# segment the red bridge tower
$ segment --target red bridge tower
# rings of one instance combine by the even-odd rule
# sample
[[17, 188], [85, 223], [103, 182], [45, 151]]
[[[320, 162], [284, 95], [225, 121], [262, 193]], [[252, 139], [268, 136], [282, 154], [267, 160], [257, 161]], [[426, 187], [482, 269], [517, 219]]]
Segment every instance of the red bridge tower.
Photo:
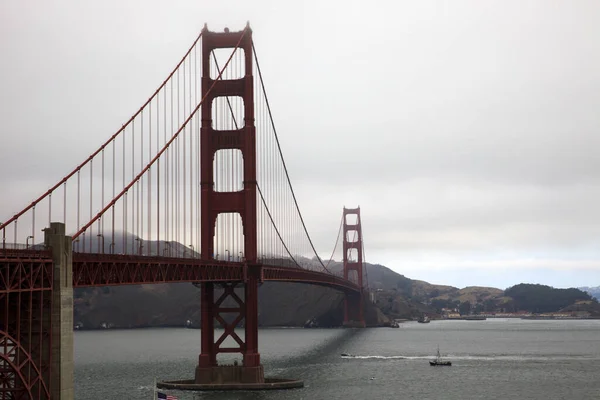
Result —
[[[355, 282], [361, 289], [360, 293], [352, 294], [346, 294], [345, 301], [344, 326], [353, 327], [365, 327], [363, 295], [363, 244], [360, 214], [360, 207], [354, 209], [344, 208], [343, 213], [343, 264], [344, 278]], [[348, 224], [348, 216], [357, 216], [353, 222]]]
[[[201, 283], [201, 352], [195, 378], [197, 384], [233, 381], [248, 383], [264, 383], [264, 375], [258, 351], [258, 314], [257, 309], [258, 285], [262, 275], [262, 268], [257, 262], [256, 159], [254, 113], [254, 100], [252, 66], [252, 33], [249, 27], [240, 32], [211, 32], [205, 27], [203, 31], [202, 54], [202, 97], [204, 101], [201, 112], [201, 258], [210, 261], [214, 252], [214, 239], [217, 216], [222, 213], [239, 213], [243, 225], [245, 265], [243, 282], [232, 282], [219, 284], [223, 290], [222, 295], [215, 299], [215, 283]], [[224, 149], [239, 149], [243, 157], [243, 190], [226, 192], [215, 192], [214, 187], [213, 160], [217, 151]], [[245, 75], [238, 79], [212, 80], [210, 74], [210, 62], [211, 52], [216, 49], [228, 48], [232, 49], [237, 46], [244, 54]], [[244, 105], [244, 124], [239, 130], [213, 130], [212, 112], [214, 99], [221, 96], [240, 96]], [[217, 359], [218, 353], [241, 353], [243, 357], [242, 366], [218, 366]], [[236, 334], [235, 327], [244, 320], [245, 335], [243, 340]], [[215, 319], [225, 330], [216, 341], [214, 336]], [[224, 342], [229, 336], [237, 347], [224, 347]], [[224, 301], [229, 297], [236, 306], [223, 307]], [[232, 321], [228, 321], [226, 314], [238, 314]], [[243, 288], [243, 295], [236, 293], [235, 288]]]

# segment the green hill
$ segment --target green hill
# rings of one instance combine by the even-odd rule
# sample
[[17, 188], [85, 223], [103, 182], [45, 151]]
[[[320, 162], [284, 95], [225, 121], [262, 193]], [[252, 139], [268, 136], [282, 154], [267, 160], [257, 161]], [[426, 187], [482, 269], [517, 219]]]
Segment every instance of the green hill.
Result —
[[535, 284], [519, 284], [505, 290], [505, 296], [510, 297], [513, 303], [512, 306], [515, 310], [522, 310], [534, 313], [540, 313], [555, 312], [579, 301], [592, 301], [593, 298], [587, 293], [575, 288], [563, 289], [558, 289], [543, 285]]

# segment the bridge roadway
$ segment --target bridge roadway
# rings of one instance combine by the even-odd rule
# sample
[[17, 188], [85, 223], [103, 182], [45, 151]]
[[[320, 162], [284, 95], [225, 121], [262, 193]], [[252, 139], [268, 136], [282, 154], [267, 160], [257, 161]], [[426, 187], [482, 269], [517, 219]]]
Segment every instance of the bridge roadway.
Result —
[[[262, 281], [294, 282], [318, 285], [333, 288], [349, 294], [361, 292], [358, 285], [341, 277], [326, 273], [299, 268], [261, 264], [251, 264], [240, 262], [233, 262], [187, 258], [154, 257], [150, 256], [79, 253], [74, 252], [72, 257], [73, 279], [73, 287], [109, 286], [139, 284], [146, 284], [188, 282], [192, 283], [205, 282], [244, 282], [249, 268], [260, 268]], [[36, 262], [52, 264], [52, 251], [38, 250], [9, 250], [0, 252], [0, 263], [16, 258], [23, 260], [29, 259]], [[0, 287], [0, 292], [9, 288]]]

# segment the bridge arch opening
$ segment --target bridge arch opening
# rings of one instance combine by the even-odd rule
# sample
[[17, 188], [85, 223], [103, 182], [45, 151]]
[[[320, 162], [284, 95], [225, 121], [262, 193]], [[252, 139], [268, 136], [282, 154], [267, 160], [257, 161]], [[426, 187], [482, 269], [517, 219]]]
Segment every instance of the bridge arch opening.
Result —
[[[243, 48], [237, 48], [232, 57], [231, 56], [235, 48], [216, 48], [211, 51], [210, 58], [210, 78], [216, 80], [219, 75], [219, 71], [225, 67], [220, 79], [227, 80], [241, 79], [246, 75], [245, 62], [245, 52]], [[228, 65], [227, 63], [230, 57], [232, 58]]]
[[213, 247], [215, 254], [214, 258], [217, 260], [235, 262], [242, 262], [245, 258], [245, 250], [243, 226], [242, 219], [239, 213], [222, 213], [217, 216], [215, 227], [215, 234], [213, 240]]
[[353, 269], [348, 271], [348, 280], [356, 284], [358, 284], [358, 271]]
[[357, 262], [358, 260], [358, 249], [354, 248], [351, 248], [347, 250], [347, 260], [350, 262]]
[[356, 225], [358, 222], [358, 215], [356, 214], [346, 214], [345, 217], [345, 221], [346, 225]]
[[244, 126], [245, 111], [243, 98], [239, 96], [218, 96], [213, 99], [211, 110], [212, 118], [212, 128], [217, 131], [235, 130], [243, 128]]
[[346, 241], [350, 243], [354, 243], [358, 241], [359, 240], [358, 231], [356, 230], [348, 230], [346, 233]]
[[244, 162], [242, 152], [238, 149], [226, 149], [224, 150], [218, 150], [215, 154], [213, 164], [213, 174], [214, 190], [217, 192], [235, 192], [243, 190], [244, 172]]

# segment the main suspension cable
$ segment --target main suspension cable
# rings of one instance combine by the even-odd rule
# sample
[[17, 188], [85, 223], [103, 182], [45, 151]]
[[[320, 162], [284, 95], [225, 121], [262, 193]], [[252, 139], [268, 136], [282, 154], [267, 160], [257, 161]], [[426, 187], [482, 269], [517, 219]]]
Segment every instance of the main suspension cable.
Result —
[[202, 31], [180, 61], [160, 86], [155, 91], [150, 97], [130, 119], [115, 133], [83, 162], [74, 169], [61, 180], [36, 199], [26, 207], [5, 222], [0, 224], [0, 230], [2, 230], [11, 223], [16, 220], [28, 211], [36, 206], [40, 202], [50, 195], [58, 188], [76, 174], [107, 147], [114, 140], [122, 133], [126, 130], [125, 129], [143, 110], [157, 95], [163, 88], [183, 63], [194, 48], [202, 36]]
[[319, 256], [310, 237], [300, 210], [298, 204], [289, 176], [286, 164], [282, 152], [271, 110], [262, 75], [254, 43], [252, 41], [252, 48], [258, 72], [263, 93], [265, 97], [265, 101], [267, 108], [270, 122], [272, 127], [284, 170], [297, 211], [305, 233], [312, 249], [322, 267], [329, 272]]
[[157, 154], [135, 178], [125, 187], [123, 189], [116, 198], [115, 198], [107, 205], [91, 220], [78, 231], [72, 238], [76, 240], [78, 236], [84, 232], [95, 222], [129, 190], [162, 155], [178, 137], [180, 133], [184, 130], [188, 123], [200, 108], [216, 84], [217, 81], [221, 76], [229, 64], [234, 55], [238, 49], [241, 42], [247, 32], [247, 28], [245, 28], [233, 51], [216, 80], [213, 82], [208, 91], [194, 110], [185, 120], [178, 130]]
[[342, 214], [342, 218], [341, 218], [337, 236], [336, 240], [335, 245], [330, 258], [328, 262], [327, 263], [326, 268], [327, 268], [333, 259], [333, 258], [339, 242], [339, 238], [340, 238], [343, 225], [343, 220], [344, 216]]

